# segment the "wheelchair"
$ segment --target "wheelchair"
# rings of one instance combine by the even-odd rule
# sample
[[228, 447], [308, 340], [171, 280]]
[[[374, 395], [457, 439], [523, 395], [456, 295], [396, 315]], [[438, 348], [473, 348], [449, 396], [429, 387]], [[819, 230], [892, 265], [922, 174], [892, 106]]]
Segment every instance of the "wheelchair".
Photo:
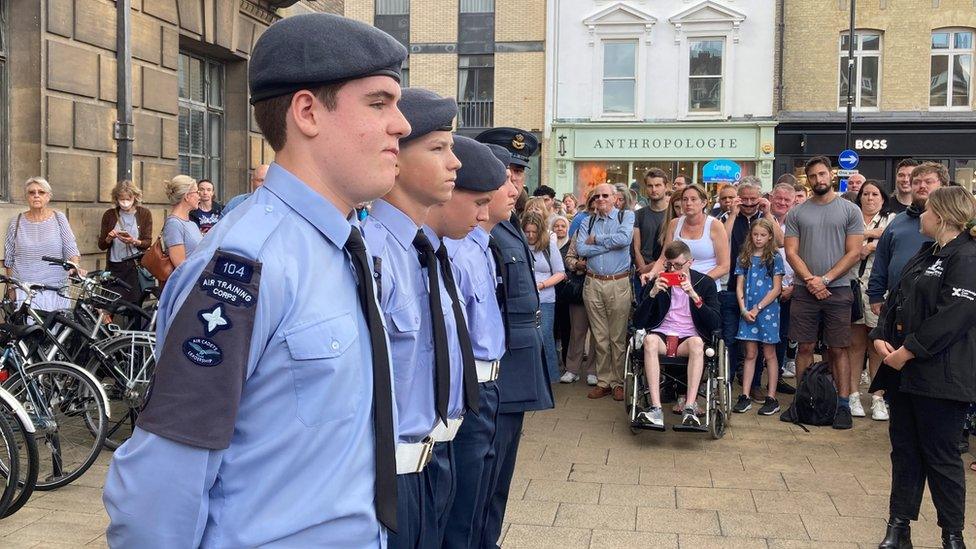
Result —
[[[672, 430], [680, 432], [709, 432], [714, 439], [721, 439], [729, 425], [732, 405], [731, 383], [727, 353], [720, 331], [716, 331], [710, 338], [706, 338], [703, 377], [698, 393], [705, 402], [705, 418], [700, 426], [673, 425]], [[625, 357], [624, 376], [625, 397], [624, 402], [629, 416], [631, 433], [635, 435], [642, 430], [661, 430], [638, 422], [636, 417], [639, 413], [650, 409], [650, 395], [644, 368], [643, 344], [647, 331], [630, 327], [628, 331], [628, 344]], [[669, 357], [659, 356], [661, 367], [661, 385], [672, 383], [687, 390], [687, 357]]]

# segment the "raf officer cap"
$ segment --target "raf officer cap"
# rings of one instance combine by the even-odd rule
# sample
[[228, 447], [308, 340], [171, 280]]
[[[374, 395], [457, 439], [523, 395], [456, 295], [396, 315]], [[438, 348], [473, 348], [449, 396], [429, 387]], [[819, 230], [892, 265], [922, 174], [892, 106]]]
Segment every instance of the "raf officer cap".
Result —
[[532, 134], [522, 129], [507, 127], [500, 127], [487, 130], [479, 134], [475, 139], [480, 142], [496, 144], [506, 148], [511, 154], [512, 158], [510, 164], [525, 167], [529, 166], [529, 159], [536, 151], [539, 145], [538, 139]]
[[507, 179], [506, 166], [499, 161], [488, 146], [467, 137], [454, 135], [454, 153], [462, 163], [462, 167], [458, 170], [455, 183], [456, 188], [476, 192], [489, 192], [498, 189]]
[[385, 32], [364, 23], [332, 14], [316, 13], [285, 18], [270, 26], [257, 41], [249, 62], [249, 85], [252, 103], [310, 88], [371, 76], [384, 75], [399, 81], [401, 64], [408, 54], [406, 48]]
[[488, 143], [487, 145], [491, 150], [495, 157], [499, 159], [506, 168], [512, 163], [512, 156], [510, 152], [505, 148], [500, 145], [492, 143]]
[[453, 122], [458, 112], [458, 107], [455, 99], [442, 97], [434, 92], [423, 88], [404, 88], [398, 107], [411, 126], [411, 134], [400, 139], [400, 144], [421, 137], [434, 131], [451, 131]]

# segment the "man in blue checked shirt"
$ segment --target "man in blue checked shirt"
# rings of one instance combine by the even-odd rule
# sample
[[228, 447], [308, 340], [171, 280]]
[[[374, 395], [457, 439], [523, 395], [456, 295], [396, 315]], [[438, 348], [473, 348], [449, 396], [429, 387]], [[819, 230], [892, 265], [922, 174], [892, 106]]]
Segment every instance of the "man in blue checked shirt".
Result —
[[612, 185], [604, 184], [596, 187], [592, 192], [596, 212], [580, 228], [576, 236], [577, 252], [587, 263], [586, 279], [584, 283], [583, 298], [588, 317], [595, 347], [593, 351], [597, 371], [598, 383], [587, 396], [592, 399], [602, 398], [612, 393], [614, 400], [622, 401], [624, 397], [622, 369], [626, 345], [626, 331], [632, 300], [632, 290], [629, 280], [631, 269], [630, 247], [633, 237], [634, 211], [615, 209], [615, 190]]

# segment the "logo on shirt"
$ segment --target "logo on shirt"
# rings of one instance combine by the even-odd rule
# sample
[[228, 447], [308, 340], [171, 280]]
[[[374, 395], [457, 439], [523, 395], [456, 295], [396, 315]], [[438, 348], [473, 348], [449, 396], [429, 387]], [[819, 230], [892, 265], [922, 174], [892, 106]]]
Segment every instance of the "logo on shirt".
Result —
[[976, 301], [976, 292], [966, 289], [953, 287], [951, 297], [958, 297], [967, 299], [971, 301]]
[[944, 268], [942, 264], [942, 259], [937, 259], [932, 265], [928, 267], [924, 273], [925, 276], [929, 276], [940, 277], [943, 275]]
[[182, 350], [185, 357], [196, 365], [206, 367], [211, 367], [219, 365], [222, 361], [223, 355], [222, 351], [218, 345], [212, 341], [205, 338], [196, 337], [188, 339], [183, 343]]
[[229, 330], [232, 326], [230, 320], [225, 316], [223, 304], [218, 304], [212, 309], [205, 309], [198, 312], [197, 316], [205, 326], [206, 336], [210, 337], [214, 334], [222, 330]]
[[249, 307], [255, 303], [255, 295], [241, 284], [208, 274], [204, 274], [199, 283], [199, 288], [208, 296], [224, 303], [236, 306], [242, 306]]

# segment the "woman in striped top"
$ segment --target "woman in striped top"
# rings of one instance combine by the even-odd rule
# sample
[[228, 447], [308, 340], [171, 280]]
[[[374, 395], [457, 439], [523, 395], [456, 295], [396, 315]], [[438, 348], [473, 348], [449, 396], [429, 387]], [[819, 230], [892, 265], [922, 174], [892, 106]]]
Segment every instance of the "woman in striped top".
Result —
[[[31, 177], [25, 184], [25, 194], [29, 210], [16, 216], [9, 224], [5, 245], [4, 263], [7, 275], [27, 283], [61, 286], [66, 283], [67, 274], [60, 265], [51, 265], [40, 259], [44, 256], [58, 257], [78, 265], [81, 256], [75, 238], [65, 214], [47, 207], [53, 195], [49, 183], [41, 177]], [[35, 308], [49, 311], [70, 307], [70, 302], [51, 289], [38, 292], [32, 303]], [[19, 303], [25, 297], [18, 289], [16, 298]]]

